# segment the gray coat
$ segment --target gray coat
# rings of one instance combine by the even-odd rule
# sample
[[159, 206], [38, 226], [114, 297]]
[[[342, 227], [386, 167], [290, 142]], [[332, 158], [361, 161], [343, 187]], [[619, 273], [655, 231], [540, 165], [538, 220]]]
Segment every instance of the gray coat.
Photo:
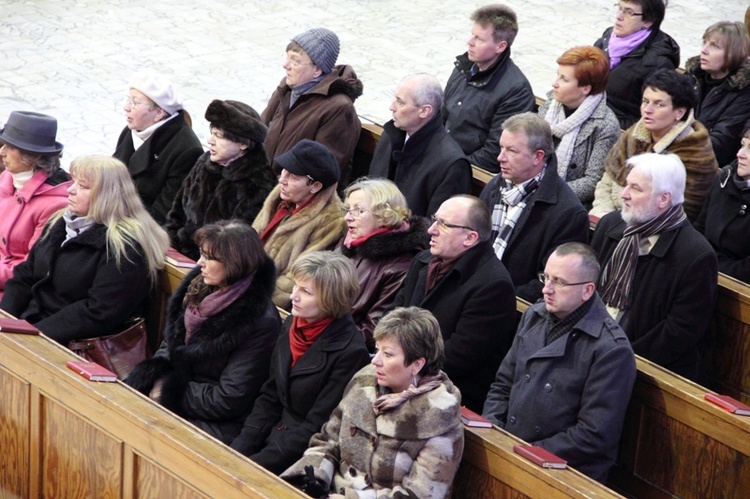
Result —
[[511, 349], [501, 365], [484, 406], [484, 416], [516, 436], [541, 447], [567, 460], [570, 465], [594, 479], [604, 482], [610, 467], [615, 461], [626, 410], [636, 375], [634, 353], [624, 332], [608, 314], [603, 303], [597, 294], [590, 310], [570, 331], [545, 347], [547, 310], [543, 302], [535, 304], [524, 313]]
[[[621, 132], [617, 118], [614, 113], [607, 105], [606, 98], [601, 101], [587, 121], [582, 124], [574, 144], [574, 151], [564, 179], [586, 208], [590, 209], [594, 196], [595, 187], [604, 174], [604, 161], [607, 155], [616, 142]], [[549, 108], [553, 92], [549, 92], [545, 103], [540, 106], [538, 113], [543, 119]]]

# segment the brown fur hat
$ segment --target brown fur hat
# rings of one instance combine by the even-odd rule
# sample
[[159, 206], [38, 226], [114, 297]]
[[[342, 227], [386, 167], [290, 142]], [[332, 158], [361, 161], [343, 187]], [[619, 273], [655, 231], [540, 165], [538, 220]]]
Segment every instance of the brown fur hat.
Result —
[[267, 128], [262, 122], [259, 115], [253, 108], [246, 104], [238, 101], [230, 100], [218, 100], [218, 99], [211, 102], [208, 107], [205, 114], [205, 119], [210, 122], [212, 126], [232, 133], [241, 137], [247, 138], [257, 143], [263, 143], [267, 133]]

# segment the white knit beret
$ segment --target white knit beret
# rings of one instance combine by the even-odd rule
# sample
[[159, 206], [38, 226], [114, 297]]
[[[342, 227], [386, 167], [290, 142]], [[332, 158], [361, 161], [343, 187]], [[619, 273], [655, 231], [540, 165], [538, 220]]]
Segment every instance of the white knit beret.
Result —
[[182, 99], [177, 94], [171, 82], [163, 76], [156, 73], [148, 72], [140, 72], [132, 75], [130, 82], [129, 87], [138, 90], [152, 100], [161, 108], [171, 115], [183, 109]]

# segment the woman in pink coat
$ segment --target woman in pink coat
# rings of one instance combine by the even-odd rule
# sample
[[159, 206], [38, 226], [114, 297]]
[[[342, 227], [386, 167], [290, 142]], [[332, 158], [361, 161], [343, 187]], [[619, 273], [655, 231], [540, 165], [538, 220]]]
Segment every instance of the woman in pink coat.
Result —
[[53, 117], [33, 112], [13, 111], [10, 115], [5, 126], [0, 132], [0, 159], [5, 169], [0, 176], [0, 252], [0, 298], [4, 289], [5, 283], [12, 276], [14, 267], [25, 260], [32, 246], [41, 234], [44, 224], [51, 215], [67, 205], [67, 190], [71, 183], [68, 174], [60, 168], [60, 157], [63, 145], [56, 141], [57, 121]]

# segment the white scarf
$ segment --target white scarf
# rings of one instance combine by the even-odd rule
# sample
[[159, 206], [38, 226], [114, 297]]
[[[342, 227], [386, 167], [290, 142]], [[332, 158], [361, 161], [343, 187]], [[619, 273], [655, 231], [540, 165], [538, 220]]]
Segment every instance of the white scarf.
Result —
[[[558, 162], [558, 173], [562, 179], [566, 180], [566, 175], [572, 159], [576, 139], [581, 127], [591, 116], [601, 102], [605, 97], [605, 93], [587, 96], [581, 104], [570, 116], [566, 118], [563, 105], [555, 99], [550, 99], [550, 105], [544, 117], [551, 127], [553, 136], [560, 138], [560, 142], [556, 150]], [[587, 165], [578, 165], [582, 168]]]
[[131, 130], [131, 134], [134, 146], [134, 150], [138, 150], [141, 145], [159, 128], [167, 122], [178, 116], [178, 111], [167, 118], [156, 123], [145, 129], [141, 131]]

